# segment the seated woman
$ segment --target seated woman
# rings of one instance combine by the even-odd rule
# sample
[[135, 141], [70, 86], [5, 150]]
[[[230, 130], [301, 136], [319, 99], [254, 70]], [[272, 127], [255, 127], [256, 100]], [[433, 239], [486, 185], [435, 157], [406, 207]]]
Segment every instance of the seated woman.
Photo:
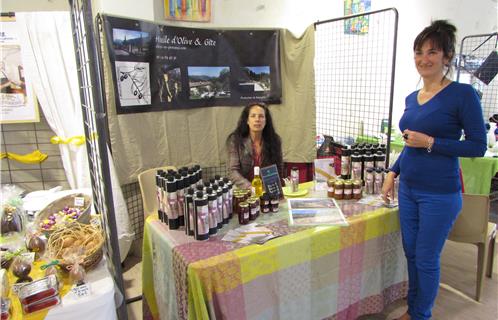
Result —
[[282, 154], [281, 139], [274, 129], [270, 112], [265, 103], [255, 102], [249, 104], [243, 109], [236, 128], [227, 138], [227, 148], [228, 152], [227, 167], [228, 177], [240, 188], [250, 188], [254, 173], [254, 166], [265, 167], [276, 163], [281, 178], [283, 173], [283, 159]]

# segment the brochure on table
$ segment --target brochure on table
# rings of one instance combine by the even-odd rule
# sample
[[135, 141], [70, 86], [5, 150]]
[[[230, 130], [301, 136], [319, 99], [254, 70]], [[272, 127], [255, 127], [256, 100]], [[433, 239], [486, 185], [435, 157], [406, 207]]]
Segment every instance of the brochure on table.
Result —
[[306, 198], [302, 199], [288, 199], [289, 217], [289, 225], [300, 226], [326, 225], [331, 226], [347, 226], [348, 224], [340, 208], [334, 199], [330, 198]]

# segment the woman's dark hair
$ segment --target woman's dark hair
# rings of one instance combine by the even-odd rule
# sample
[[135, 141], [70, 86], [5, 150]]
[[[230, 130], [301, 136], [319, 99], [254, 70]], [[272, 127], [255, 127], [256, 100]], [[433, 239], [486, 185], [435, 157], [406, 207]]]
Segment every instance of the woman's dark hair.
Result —
[[275, 131], [270, 111], [264, 102], [253, 102], [245, 106], [239, 118], [236, 129], [228, 136], [227, 143], [233, 142], [237, 146], [242, 146], [244, 139], [248, 137], [250, 131], [247, 122], [251, 108], [258, 106], [264, 110], [265, 114], [265, 126], [262, 133], [263, 146], [262, 155], [262, 165], [267, 166], [265, 165], [277, 164], [281, 163], [282, 159], [281, 140], [280, 136]]
[[422, 46], [427, 40], [431, 42], [435, 49], [442, 50], [444, 57], [449, 60], [448, 65], [446, 65], [447, 69], [445, 76], [450, 72], [451, 68], [451, 63], [455, 55], [455, 47], [456, 39], [455, 35], [457, 28], [446, 20], [437, 20], [434, 21], [420, 33], [419, 33], [414, 42], [413, 47], [413, 51], [420, 50]]

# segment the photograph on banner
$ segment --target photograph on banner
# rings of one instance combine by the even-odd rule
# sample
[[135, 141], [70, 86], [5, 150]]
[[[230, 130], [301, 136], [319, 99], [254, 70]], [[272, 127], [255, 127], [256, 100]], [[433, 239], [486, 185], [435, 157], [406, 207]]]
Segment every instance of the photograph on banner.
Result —
[[[367, 15], [361, 16], [344, 20], [344, 34], [364, 34], [368, 33], [369, 27], [369, 16]], [[344, 0], [344, 14], [345, 16], [357, 14], [367, 12], [371, 10], [371, 0]]]
[[17, 37], [17, 26], [14, 18], [3, 18], [0, 22], [0, 119], [0, 123], [37, 122], [39, 121], [38, 107], [31, 88], [29, 85], [29, 80], [25, 77], [21, 47]]
[[277, 105], [281, 101], [281, 85], [279, 51], [279, 30], [222, 30], [200, 29], [165, 26], [142, 21], [108, 16], [104, 16], [109, 53], [112, 67], [116, 98], [117, 114], [220, 106], [239, 106], [255, 100]]
[[190, 21], [201, 22], [209, 22], [211, 19], [211, 0], [164, 0], [164, 7], [165, 19], [170, 20]]

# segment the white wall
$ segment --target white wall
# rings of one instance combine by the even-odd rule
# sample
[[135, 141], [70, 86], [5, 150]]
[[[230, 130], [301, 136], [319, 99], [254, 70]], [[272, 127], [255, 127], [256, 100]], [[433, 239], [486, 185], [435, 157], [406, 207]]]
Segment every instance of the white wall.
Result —
[[[335, 18], [343, 15], [343, 0], [309, 0], [305, 1], [287, 0], [212, 0], [212, 23], [175, 22], [163, 20], [163, 0], [94, 0], [92, 4], [94, 11], [131, 18], [154, 21], [160, 23], [189, 27], [224, 28], [256, 28], [260, 27], [283, 28], [288, 29], [298, 36], [313, 22]], [[394, 105], [395, 109], [394, 116], [395, 122], [399, 118], [403, 109], [404, 97], [416, 88], [419, 78], [413, 65], [412, 56], [412, 46], [414, 37], [433, 19], [448, 19], [458, 27], [458, 44], [464, 36], [494, 32], [498, 30], [498, 5], [496, 0], [372, 0], [372, 10], [396, 7], [399, 13], [399, 21]], [[2, 11], [46, 10], [61, 10], [67, 2], [63, 0], [2, 0]]]

